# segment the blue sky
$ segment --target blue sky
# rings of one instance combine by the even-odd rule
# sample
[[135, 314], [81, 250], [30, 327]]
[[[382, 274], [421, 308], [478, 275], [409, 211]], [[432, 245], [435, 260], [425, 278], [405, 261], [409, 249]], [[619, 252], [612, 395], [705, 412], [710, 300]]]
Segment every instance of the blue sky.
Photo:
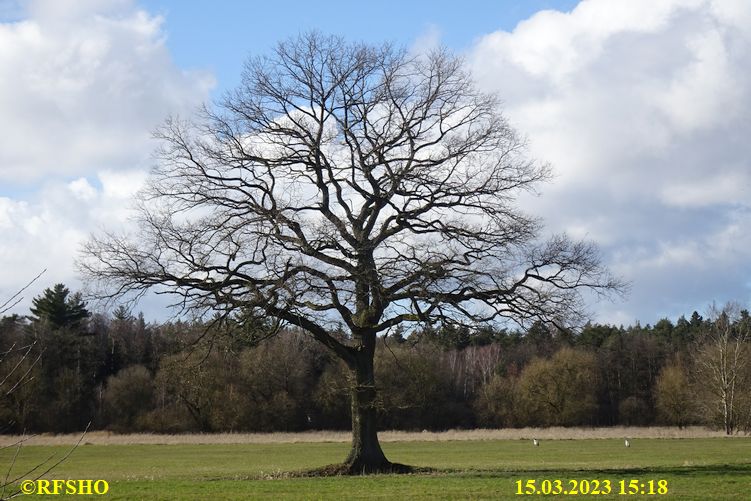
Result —
[[216, 1], [209, 3], [193, 0], [148, 0], [139, 3], [151, 12], [163, 15], [166, 21], [167, 44], [177, 64], [183, 67], [198, 67], [210, 69], [217, 78], [217, 90], [234, 87], [238, 83], [243, 60], [250, 54], [259, 54], [268, 51], [278, 41], [303, 31], [315, 29], [328, 33], [335, 33], [351, 39], [375, 43], [390, 41], [407, 46], [421, 37], [437, 32], [440, 36], [441, 43], [458, 51], [465, 50], [482, 34], [501, 29], [511, 31], [520, 21], [543, 9], [571, 10], [579, 0], [514, 0], [453, 2], [449, 1], [412, 2], [404, 1], [353, 2], [340, 0], [323, 2], [297, 1], [273, 2]]
[[[77, 289], [82, 286], [73, 265], [79, 246], [92, 231], [128, 228], [132, 196], [143, 184], [153, 163], [151, 131], [170, 115], [189, 117], [197, 107], [238, 84], [244, 58], [265, 53], [278, 41], [310, 28], [376, 44], [386, 40], [419, 52], [440, 43], [463, 55], [481, 90], [498, 94], [510, 123], [528, 139], [530, 156], [553, 166], [554, 180], [540, 188], [541, 196], [519, 200], [524, 209], [543, 218], [549, 232], [562, 232], [598, 243], [607, 266], [633, 285], [630, 296], [621, 301], [590, 304], [595, 320], [612, 323], [649, 322], [705, 310], [713, 302], [737, 301], [748, 308], [751, 298], [751, 142], [751, 2], [744, 0], [625, 0], [454, 2], [273, 2], [146, 0], [0, 0], [0, 238], [0, 298], [6, 297], [45, 267], [47, 271], [17, 310], [24, 313], [31, 297], [58, 281]], [[163, 316], [160, 304], [150, 299], [139, 306], [152, 318]]]

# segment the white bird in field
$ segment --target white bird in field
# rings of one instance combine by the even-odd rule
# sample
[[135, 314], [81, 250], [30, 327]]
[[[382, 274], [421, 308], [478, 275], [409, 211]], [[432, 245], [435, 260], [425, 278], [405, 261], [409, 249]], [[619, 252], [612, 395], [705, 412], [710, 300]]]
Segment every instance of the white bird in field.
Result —
[[630, 441], [627, 439], [625, 439], [624, 442], [625, 447], [630, 447]]
[[533, 442], [532, 440], [534, 446], [539, 446], [539, 441], [535, 438], [533, 438]]

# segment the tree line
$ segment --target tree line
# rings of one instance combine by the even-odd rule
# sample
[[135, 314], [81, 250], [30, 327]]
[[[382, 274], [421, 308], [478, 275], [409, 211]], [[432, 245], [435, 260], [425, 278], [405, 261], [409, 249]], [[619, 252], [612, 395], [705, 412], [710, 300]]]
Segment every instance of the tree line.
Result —
[[[0, 397], [0, 418], [4, 433], [80, 431], [87, 426], [119, 432], [184, 432], [299, 431], [313, 429], [350, 429], [351, 410], [347, 369], [338, 358], [299, 327], [276, 330], [261, 319], [236, 317], [230, 319], [150, 323], [120, 307], [110, 315], [90, 313], [81, 297], [59, 283], [34, 299], [29, 316], [11, 315], [0, 318], [0, 381], [14, 390]], [[703, 317], [696, 312], [673, 323], [665, 318], [652, 325], [621, 326], [588, 324], [574, 332], [538, 322], [525, 329], [438, 325], [407, 332], [397, 329], [378, 339], [374, 366], [380, 375], [376, 405], [381, 429], [430, 430], [479, 427], [661, 425], [682, 426], [700, 424], [721, 428], [730, 434], [751, 429], [751, 367], [747, 362], [751, 353], [751, 319], [748, 312], [730, 304]], [[347, 333], [342, 329], [333, 334], [346, 341]]]

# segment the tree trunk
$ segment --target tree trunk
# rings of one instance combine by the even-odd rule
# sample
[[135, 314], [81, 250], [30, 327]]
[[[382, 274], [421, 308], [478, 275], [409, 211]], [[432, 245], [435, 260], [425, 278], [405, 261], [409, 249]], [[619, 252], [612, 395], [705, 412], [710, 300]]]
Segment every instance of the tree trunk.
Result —
[[377, 433], [377, 416], [375, 404], [376, 396], [372, 353], [359, 352], [355, 365], [351, 367], [352, 375], [350, 383], [352, 424], [352, 448], [345, 462], [351, 474], [360, 474], [393, 471], [395, 465], [388, 461], [379, 444]]
[[728, 403], [726, 399], [723, 403], [723, 408], [725, 431], [726, 435], [732, 435], [734, 430], [734, 425], [732, 415], [732, 407]]

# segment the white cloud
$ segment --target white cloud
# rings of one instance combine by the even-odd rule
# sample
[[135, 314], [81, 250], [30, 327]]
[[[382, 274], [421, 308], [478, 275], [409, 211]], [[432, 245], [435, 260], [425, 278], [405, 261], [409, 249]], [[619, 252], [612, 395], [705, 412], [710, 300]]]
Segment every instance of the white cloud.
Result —
[[68, 183], [54, 181], [46, 183], [39, 191], [28, 200], [15, 200], [8, 198], [0, 198], [0, 228], [4, 236], [0, 243], [0, 261], [4, 268], [0, 291], [0, 298], [10, 296], [12, 291], [18, 288], [42, 270], [48, 271], [30, 290], [25, 301], [14, 311], [26, 311], [30, 298], [55, 282], [63, 282], [78, 290], [81, 285], [73, 269], [73, 264], [82, 243], [92, 232], [104, 229], [117, 231], [128, 228], [131, 211], [131, 194], [140, 188], [147, 173], [133, 171], [129, 180], [120, 185], [112, 184], [119, 179], [123, 181], [125, 176], [100, 174], [101, 187], [97, 187], [84, 177]]
[[441, 43], [441, 32], [438, 26], [430, 23], [423, 31], [412, 43], [409, 50], [412, 54], [417, 55], [426, 54], [440, 47]]
[[136, 192], [142, 187], [146, 180], [148, 172], [141, 170], [116, 171], [110, 170], [106, 170], [98, 173], [98, 178], [102, 185], [105, 196], [117, 199], [131, 199]]
[[189, 114], [207, 98], [214, 79], [207, 73], [179, 68], [173, 63], [166, 47], [161, 18], [139, 9], [131, 0], [36, 0], [3, 5], [3, 11], [19, 21], [0, 23], [0, 108], [3, 114], [0, 123], [0, 185], [4, 188], [0, 203], [0, 269], [0, 298], [7, 298], [43, 269], [48, 271], [26, 294], [26, 301], [14, 310], [24, 313], [32, 297], [55, 282], [63, 282], [75, 289], [80, 288], [73, 266], [79, 247], [91, 232], [104, 228], [114, 231], [127, 225], [132, 196], [144, 183], [153, 148], [150, 132], [170, 114]]
[[713, 175], [691, 182], [676, 182], [664, 187], [661, 197], [664, 204], [679, 207], [705, 207], [720, 204], [751, 204], [749, 189], [751, 185], [751, 172], [746, 173], [729, 167], [725, 173], [721, 167]]
[[95, 189], [91, 186], [86, 178], [80, 178], [76, 180], [69, 183], [68, 186], [69, 189], [78, 200], [87, 201], [92, 199], [95, 197], [96, 193]]
[[738, 111], [733, 104], [743, 97], [742, 76], [734, 74], [746, 69], [734, 67], [726, 42], [719, 29], [708, 29], [694, 37], [688, 38], [685, 43], [692, 55], [692, 61], [684, 67], [677, 70], [668, 86], [657, 90], [653, 97], [653, 103], [657, 108], [662, 110], [669, 120], [671, 125], [681, 132], [686, 132], [695, 129], [713, 127], [732, 117], [727, 117]]
[[0, 107], [4, 110], [0, 126], [0, 181], [34, 181], [49, 176], [81, 176], [104, 168], [115, 169], [145, 165], [153, 146], [150, 139], [151, 131], [169, 114], [190, 112], [205, 99], [213, 83], [211, 76], [205, 73], [180, 69], [173, 64], [165, 44], [161, 18], [149, 15], [126, 0], [38, 0], [26, 4], [28, 17], [20, 21], [0, 24]]
[[584, 0], [570, 13], [544, 11], [519, 24], [513, 32], [496, 32], [481, 38], [468, 56], [481, 88], [499, 93], [510, 121], [529, 138], [532, 155], [553, 164], [557, 178], [544, 188], [542, 198], [524, 201], [530, 210], [543, 214], [553, 231], [566, 230], [577, 236], [598, 240], [612, 266], [633, 282], [633, 293], [626, 304], [599, 306], [603, 317], [652, 320], [651, 315], [676, 315], [718, 299], [749, 300], [751, 248], [740, 235], [751, 234], [751, 218], [744, 216], [751, 208], [751, 86], [751, 3], [743, 1], [680, 0]]

